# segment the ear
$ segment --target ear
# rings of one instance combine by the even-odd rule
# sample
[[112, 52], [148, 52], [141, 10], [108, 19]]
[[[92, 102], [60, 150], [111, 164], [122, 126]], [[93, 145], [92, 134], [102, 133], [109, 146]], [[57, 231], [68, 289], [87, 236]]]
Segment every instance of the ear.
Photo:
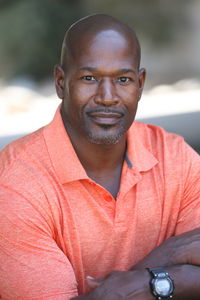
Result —
[[54, 76], [55, 84], [57, 95], [60, 99], [63, 99], [64, 97], [64, 85], [65, 75], [64, 71], [61, 66], [57, 65], [54, 68]]
[[146, 69], [142, 68], [139, 70], [138, 78], [139, 82], [139, 98], [140, 100], [143, 90], [146, 77]]

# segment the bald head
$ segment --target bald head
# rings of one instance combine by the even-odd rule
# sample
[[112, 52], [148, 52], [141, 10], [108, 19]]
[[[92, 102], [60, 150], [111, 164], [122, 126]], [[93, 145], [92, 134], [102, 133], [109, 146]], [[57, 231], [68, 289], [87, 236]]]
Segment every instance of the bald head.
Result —
[[115, 18], [111, 16], [102, 14], [94, 14], [96, 15], [91, 15], [81, 19], [72, 25], [66, 33], [64, 39], [62, 47], [61, 58], [61, 65], [64, 70], [68, 64], [69, 60], [70, 59], [76, 56], [80, 48], [81, 43], [85, 44], [90, 40], [102, 32], [109, 32], [109, 34], [117, 34], [124, 37], [124, 39], [128, 40], [131, 48], [133, 48], [134, 57], [136, 61], [138, 69], [139, 69], [141, 53], [140, 46], [138, 39], [135, 33], [132, 29]]

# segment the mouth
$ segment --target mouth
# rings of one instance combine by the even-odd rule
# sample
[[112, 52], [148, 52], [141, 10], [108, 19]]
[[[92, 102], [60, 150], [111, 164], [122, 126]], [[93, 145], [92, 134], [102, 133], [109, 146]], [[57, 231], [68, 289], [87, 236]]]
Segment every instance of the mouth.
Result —
[[121, 113], [113, 112], [91, 112], [87, 114], [91, 120], [97, 124], [102, 125], [109, 125], [111, 126], [117, 124], [119, 122], [123, 115]]

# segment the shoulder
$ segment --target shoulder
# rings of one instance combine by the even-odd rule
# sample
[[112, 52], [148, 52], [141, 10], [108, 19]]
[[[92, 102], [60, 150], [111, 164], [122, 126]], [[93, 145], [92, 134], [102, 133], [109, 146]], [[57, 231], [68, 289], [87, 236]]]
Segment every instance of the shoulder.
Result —
[[48, 154], [48, 152], [43, 134], [43, 127], [37, 131], [33, 133], [19, 139], [9, 144], [6, 148], [1, 151], [0, 156], [0, 186], [6, 186], [10, 188], [15, 188], [16, 191], [20, 191], [25, 190], [28, 192], [39, 187], [43, 181], [43, 184], [47, 177], [46, 173], [47, 174], [51, 172], [51, 163]]
[[158, 160], [159, 164], [158, 164], [166, 173], [167, 169], [170, 173], [181, 172], [186, 175], [187, 172], [194, 173], [196, 177], [199, 176], [200, 170], [200, 157], [185, 141], [183, 137], [173, 133], [168, 132], [164, 129], [158, 126], [138, 122], [134, 122], [130, 129], [130, 135], [133, 140], [135, 136], [148, 151], [152, 153], [154, 157]]
[[39, 213], [43, 220], [50, 210], [50, 202], [54, 202], [56, 198], [55, 194], [58, 181], [49, 158], [48, 152], [43, 134], [43, 129], [39, 129], [38, 131], [17, 140], [6, 147], [0, 154], [0, 210], [8, 215], [9, 214], [13, 219], [16, 213], [20, 215], [25, 211], [28, 219], [30, 215], [34, 218]]
[[11, 143], [4, 148], [0, 153], [0, 179], [2, 175], [9, 171], [9, 169], [13, 167], [13, 165], [20, 165], [20, 162], [26, 163], [31, 162], [33, 156], [38, 156], [38, 155], [44, 148], [44, 141], [42, 131], [42, 129], [39, 129], [39, 130], [23, 137]]
[[131, 134], [132, 136], [136, 135], [139, 140], [140, 138], [140, 140], [144, 146], [156, 155], [160, 155], [169, 153], [169, 155], [180, 153], [181, 155], [181, 151], [185, 151], [190, 152], [192, 156], [195, 154], [196, 156], [196, 152], [187, 144], [182, 136], [169, 132], [167, 132], [164, 128], [157, 126], [140, 122], [134, 122], [134, 123], [131, 128]]
[[179, 142], [178, 143], [185, 141], [184, 140], [182, 136], [166, 131], [163, 127], [162, 129], [162, 127], [150, 124], [148, 124], [140, 122], [134, 122], [132, 126], [131, 127], [132, 132], [137, 131], [143, 141], [143, 143], [145, 143], [147, 136], [149, 141], [151, 140], [152, 143], [161, 143], [165, 141], [169, 143]]

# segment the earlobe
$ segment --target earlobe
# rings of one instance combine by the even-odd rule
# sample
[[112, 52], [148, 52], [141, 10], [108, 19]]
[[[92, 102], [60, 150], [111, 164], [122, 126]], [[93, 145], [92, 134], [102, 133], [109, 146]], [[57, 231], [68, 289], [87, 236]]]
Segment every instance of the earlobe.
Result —
[[63, 99], [64, 97], [64, 83], [65, 75], [64, 71], [60, 65], [56, 65], [54, 68], [54, 76], [55, 84], [57, 95], [60, 99]]

